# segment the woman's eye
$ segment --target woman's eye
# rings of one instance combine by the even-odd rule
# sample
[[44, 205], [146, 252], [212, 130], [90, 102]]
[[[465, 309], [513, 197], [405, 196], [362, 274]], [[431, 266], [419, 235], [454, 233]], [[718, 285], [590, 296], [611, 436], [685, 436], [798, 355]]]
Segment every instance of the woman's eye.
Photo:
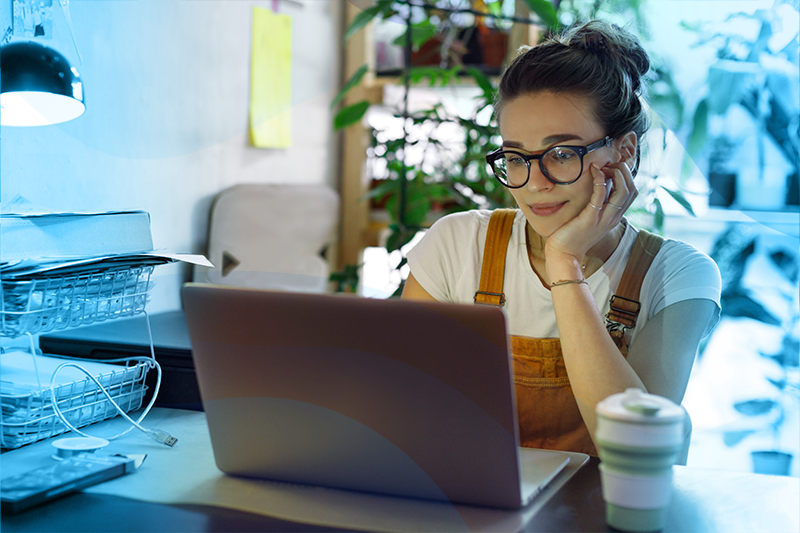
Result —
[[505, 158], [509, 166], [524, 166], [526, 163], [524, 159], [520, 156], [511, 154], [506, 154]]
[[556, 148], [550, 152], [549, 156], [553, 159], [562, 162], [568, 161], [578, 156], [573, 150], [569, 149]]

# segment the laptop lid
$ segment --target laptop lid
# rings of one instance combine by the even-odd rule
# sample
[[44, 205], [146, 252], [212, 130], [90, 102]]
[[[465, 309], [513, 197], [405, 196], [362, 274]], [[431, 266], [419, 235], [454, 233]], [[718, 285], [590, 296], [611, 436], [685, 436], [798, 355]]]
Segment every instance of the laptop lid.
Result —
[[529, 495], [522, 495], [513, 377], [503, 310], [492, 307], [371, 299], [343, 296], [279, 292], [189, 283], [181, 291], [197, 374], [217, 466], [228, 474], [471, 504], [512, 508], [520, 507], [567, 463], [562, 455], [548, 456], [541, 464], [528, 466], [539, 479], [524, 484]]

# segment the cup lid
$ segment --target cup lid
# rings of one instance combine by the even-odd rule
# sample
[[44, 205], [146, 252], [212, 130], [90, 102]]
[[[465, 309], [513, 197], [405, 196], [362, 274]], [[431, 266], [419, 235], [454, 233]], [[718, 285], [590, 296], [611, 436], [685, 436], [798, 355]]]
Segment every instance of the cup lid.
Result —
[[666, 398], [644, 392], [638, 388], [629, 388], [625, 392], [612, 395], [599, 402], [596, 407], [596, 412], [600, 415], [613, 419], [649, 423], [666, 423], [684, 419], [685, 411], [678, 405]]

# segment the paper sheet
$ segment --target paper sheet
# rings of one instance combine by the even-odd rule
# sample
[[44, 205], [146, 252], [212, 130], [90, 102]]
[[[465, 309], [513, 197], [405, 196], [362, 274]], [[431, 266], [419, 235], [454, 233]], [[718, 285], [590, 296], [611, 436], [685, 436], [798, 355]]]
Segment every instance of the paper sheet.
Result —
[[[29, 353], [18, 351], [13, 351], [0, 354], [0, 372], [2, 376], [0, 383], [0, 391], [5, 395], [26, 395], [35, 391], [48, 390], [52, 378], [56, 387], [65, 384], [77, 382], [81, 389], [85, 386], [84, 382], [88, 379], [85, 373], [73, 367], [66, 367], [53, 377], [57, 368], [65, 363], [74, 363], [79, 364], [94, 376], [98, 378], [104, 377], [101, 382], [105, 385], [116, 384], [125, 378], [131, 379], [130, 375], [123, 377], [126, 372], [125, 367], [85, 360], [66, 359], [42, 355], [33, 356]], [[37, 369], [39, 377], [37, 380]]]
[[292, 22], [290, 16], [275, 14], [268, 9], [255, 6], [253, 12], [251, 67], [250, 116], [250, 139], [253, 146], [264, 148], [286, 148], [291, 146], [291, 100]]

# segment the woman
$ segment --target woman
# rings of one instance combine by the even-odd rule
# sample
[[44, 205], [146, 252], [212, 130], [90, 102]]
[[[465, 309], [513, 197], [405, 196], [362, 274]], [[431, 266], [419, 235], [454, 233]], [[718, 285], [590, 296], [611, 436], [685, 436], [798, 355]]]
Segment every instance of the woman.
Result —
[[[410, 273], [402, 298], [497, 305], [504, 306], [512, 339], [521, 444], [525, 446], [576, 451], [597, 455], [593, 439], [596, 424], [595, 405], [607, 396], [634, 386], [681, 403], [699, 342], [715, 325], [719, 315], [720, 276], [716, 264], [687, 244], [671, 240], [649, 239], [622, 217], [637, 195], [634, 178], [648, 121], [640, 96], [642, 79], [649, 67], [649, 59], [636, 38], [621, 28], [594, 20], [523, 52], [506, 70], [499, 85], [495, 109], [504, 146], [487, 158], [496, 177], [510, 189], [519, 209], [503, 216], [499, 211], [489, 231], [490, 211], [474, 211], [447, 216], [433, 225], [424, 238], [409, 254]], [[622, 275], [629, 261], [633, 274]]]

